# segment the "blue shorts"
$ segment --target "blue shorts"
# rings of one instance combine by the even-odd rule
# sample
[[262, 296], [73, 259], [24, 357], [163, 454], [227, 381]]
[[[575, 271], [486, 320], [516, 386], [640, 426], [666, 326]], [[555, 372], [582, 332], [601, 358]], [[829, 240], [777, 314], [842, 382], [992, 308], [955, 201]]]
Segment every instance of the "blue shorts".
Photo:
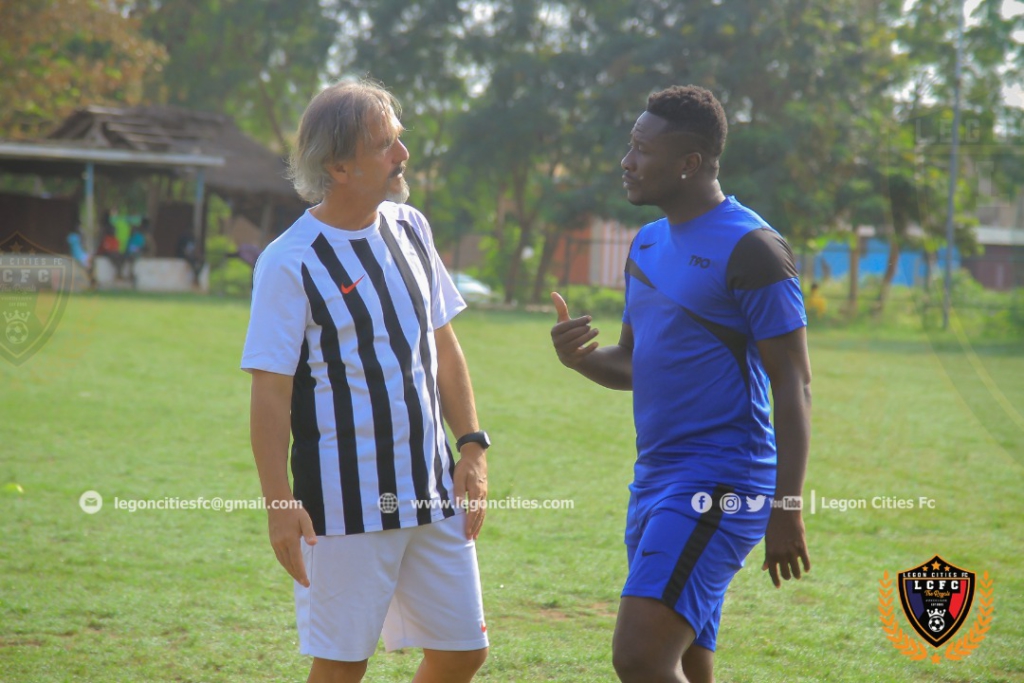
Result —
[[[740, 510], [723, 512], [722, 497], [732, 492], [730, 487], [720, 486], [703, 494], [711, 498], [698, 498], [700, 492], [667, 495], [660, 491], [631, 491], [625, 538], [628, 556], [629, 574], [621, 596], [654, 598], [682, 616], [696, 632], [696, 645], [714, 651], [724, 598], [727, 587], [749, 553], [763, 538], [771, 508], [766, 496], [758, 498], [739, 496]], [[726, 510], [732, 510], [727, 500]]]

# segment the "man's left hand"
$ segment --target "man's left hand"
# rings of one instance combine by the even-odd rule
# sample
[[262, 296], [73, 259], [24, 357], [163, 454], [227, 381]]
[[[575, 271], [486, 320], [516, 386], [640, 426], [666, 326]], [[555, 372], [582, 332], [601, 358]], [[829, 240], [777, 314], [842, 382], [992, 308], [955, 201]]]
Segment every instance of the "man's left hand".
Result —
[[487, 472], [486, 451], [477, 444], [469, 443], [463, 447], [453, 473], [456, 503], [466, 507], [465, 531], [467, 539], [476, 540], [481, 530], [486, 512], [487, 486]]
[[765, 536], [765, 558], [761, 571], [768, 571], [776, 588], [781, 587], [781, 580], [801, 579], [801, 566], [802, 562], [804, 572], [810, 571], [811, 567], [807, 549], [803, 522], [800, 510], [785, 510], [780, 508], [772, 510]]

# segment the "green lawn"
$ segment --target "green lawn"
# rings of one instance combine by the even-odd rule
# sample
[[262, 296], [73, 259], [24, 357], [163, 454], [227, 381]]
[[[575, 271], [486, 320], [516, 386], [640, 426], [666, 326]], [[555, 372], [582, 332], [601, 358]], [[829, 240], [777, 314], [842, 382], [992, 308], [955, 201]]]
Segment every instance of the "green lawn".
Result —
[[[260, 490], [248, 446], [248, 377], [237, 368], [248, 312], [246, 303], [201, 297], [76, 296], [56, 334], [39, 354], [19, 369], [0, 360], [0, 485], [17, 482], [25, 492], [0, 492], [0, 681], [304, 681], [309, 662], [298, 654], [290, 583], [267, 544], [264, 512], [113, 510], [113, 498], [254, 498]], [[807, 579], [775, 590], [760, 569], [760, 547], [733, 583], [724, 612], [717, 668], [719, 681], [1024, 681], [1024, 564], [1021, 560], [1024, 432], [1012, 417], [1024, 413], [1024, 350], [1007, 346], [964, 346], [951, 335], [877, 337], [829, 329], [811, 334], [815, 406], [813, 447], [807, 489], [830, 498], [932, 497], [937, 509], [830, 511], [805, 516], [814, 567]], [[491, 498], [574, 499], [570, 511], [491, 511], [478, 547], [492, 649], [480, 681], [613, 681], [609, 646], [625, 564], [622, 536], [633, 449], [629, 394], [603, 391], [560, 367], [549, 348], [549, 316], [470, 311], [455, 322], [473, 373], [481, 419], [495, 441], [490, 460]], [[921, 563], [935, 554], [995, 579], [995, 618], [986, 640], [963, 662], [910, 662], [886, 640], [878, 618], [878, 579]], [[416, 652], [375, 656], [367, 681], [408, 681], [419, 660]], [[89, 488], [102, 493], [106, 505], [97, 515], [83, 514], [77, 500]], [[603, 322], [605, 340], [617, 339], [617, 322]]]

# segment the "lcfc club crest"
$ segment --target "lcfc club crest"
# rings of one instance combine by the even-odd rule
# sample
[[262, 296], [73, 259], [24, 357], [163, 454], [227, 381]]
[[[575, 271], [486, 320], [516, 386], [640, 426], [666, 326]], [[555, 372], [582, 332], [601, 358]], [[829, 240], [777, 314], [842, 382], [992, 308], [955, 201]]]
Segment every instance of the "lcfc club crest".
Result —
[[898, 574], [898, 584], [901, 602], [905, 614], [912, 627], [933, 647], [940, 647], [957, 632], [970, 610], [974, 598], [975, 574], [950, 564], [937, 555], [923, 565]]
[[[879, 592], [879, 608], [885, 633], [895, 647], [911, 659], [920, 660], [929, 657], [927, 647], [941, 648], [954, 638], [967, 621], [978, 589], [980, 607], [977, 616], [968, 632], [945, 647], [945, 658], [956, 661], [971, 654], [984, 639], [990, 625], [993, 608], [992, 583], [987, 573], [979, 580], [975, 573], [957, 566], [936, 555], [926, 562], [897, 574], [897, 583], [900, 602], [908, 622], [915, 632], [923, 639], [923, 643], [901, 629], [895, 619], [891, 582], [886, 571]], [[930, 658], [937, 664], [943, 658], [936, 651]]]
[[45, 344], [55, 329], [65, 309], [72, 281], [73, 267], [69, 257], [52, 253], [32, 242], [18, 232], [0, 241], [0, 356], [17, 365], [23, 363]]

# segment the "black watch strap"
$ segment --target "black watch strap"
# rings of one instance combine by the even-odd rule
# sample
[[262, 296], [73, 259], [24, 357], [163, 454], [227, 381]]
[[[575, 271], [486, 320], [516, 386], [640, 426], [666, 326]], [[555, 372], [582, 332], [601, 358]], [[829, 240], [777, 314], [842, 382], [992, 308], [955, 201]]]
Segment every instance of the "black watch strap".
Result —
[[456, 450], [461, 452], [461, 448], [468, 443], [476, 443], [482, 446], [485, 450], [490, 447], [491, 443], [488, 434], [484, 431], [475, 431], [467, 434], [459, 438], [456, 443]]

